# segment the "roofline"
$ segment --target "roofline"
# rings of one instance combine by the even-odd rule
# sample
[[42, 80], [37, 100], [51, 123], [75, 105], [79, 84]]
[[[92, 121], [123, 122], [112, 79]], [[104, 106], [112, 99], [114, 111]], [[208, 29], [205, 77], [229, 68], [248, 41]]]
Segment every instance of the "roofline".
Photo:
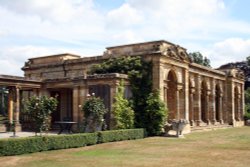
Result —
[[46, 58], [60, 56], [68, 55], [80, 58], [82, 57], [79, 55], [68, 53], [60, 53], [62, 54], [57, 54], [45, 56], [41, 56], [27, 59], [29, 60], [33, 60], [35, 59]]
[[178, 45], [165, 40], [155, 40], [157, 41], [142, 42], [129, 44], [121, 45], [114, 46], [108, 47], [106, 47], [107, 50], [110, 49], [116, 48], [129, 46], [138, 45], [144, 44], [157, 43], [166, 43], [172, 45], [177, 46], [183, 49], [187, 50], [187, 49]]

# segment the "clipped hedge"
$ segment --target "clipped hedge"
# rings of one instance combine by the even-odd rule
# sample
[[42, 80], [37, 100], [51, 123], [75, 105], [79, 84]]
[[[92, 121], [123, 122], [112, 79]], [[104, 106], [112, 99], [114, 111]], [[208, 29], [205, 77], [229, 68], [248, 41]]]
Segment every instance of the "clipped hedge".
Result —
[[98, 134], [96, 133], [87, 133], [83, 134], [62, 135], [54, 136], [33, 137], [18, 138], [14, 138], [4, 139], [0, 140], [0, 156], [7, 155], [17, 155], [21, 154], [37, 152], [51, 150], [63, 149], [68, 148], [81, 147], [83, 146], [96, 144], [98, 140]]
[[103, 143], [116, 141], [127, 140], [137, 139], [144, 138], [144, 129], [126, 129], [124, 130], [120, 130], [106, 131], [102, 131], [98, 132], [99, 138], [99, 143]]
[[113, 142], [114, 141], [128, 140], [144, 138], [144, 129], [129, 129], [125, 130], [102, 131], [94, 133], [83, 133], [68, 135], [58, 135], [38, 137], [30, 137], [16, 138], [0, 139], [0, 156], [11, 155], [17, 155], [21, 154], [38, 152], [42, 151], [62, 149], [71, 148], [81, 147], [89, 145], [93, 145], [99, 143]]

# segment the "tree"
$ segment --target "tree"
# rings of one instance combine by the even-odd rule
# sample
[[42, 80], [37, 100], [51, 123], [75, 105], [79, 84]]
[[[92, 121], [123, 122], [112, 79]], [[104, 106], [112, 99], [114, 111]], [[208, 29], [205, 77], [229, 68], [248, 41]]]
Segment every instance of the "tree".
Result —
[[107, 111], [103, 102], [100, 98], [96, 97], [93, 96], [86, 100], [83, 105], [82, 110], [84, 112], [85, 124], [85, 132], [94, 132], [98, 130], [101, 130], [102, 126], [104, 122], [104, 115]]
[[118, 86], [118, 91], [115, 96], [115, 101], [113, 105], [114, 119], [116, 128], [119, 129], [129, 129], [134, 127], [134, 112], [130, 105], [128, 100], [125, 98], [124, 97], [124, 83], [125, 82], [121, 81], [119, 87]]
[[245, 90], [245, 119], [250, 119], [250, 88], [247, 88], [247, 90]]
[[148, 135], [152, 136], [153, 135], [159, 135], [162, 131], [162, 129], [165, 123], [165, 121], [167, 118], [167, 111], [168, 111], [164, 103], [160, 98], [159, 93], [159, 91], [153, 91], [149, 96], [146, 102], [147, 103], [146, 112], [145, 110], [146, 116], [146, 120], [148, 121], [145, 127], [148, 133]]
[[50, 124], [50, 120], [52, 112], [53, 112], [56, 110], [58, 102], [57, 102], [56, 98], [44, 96], [38, 97], [32, 96], [26, 103], [26, 111], [31, 117], [35, 124], [35, 130], [36, 134], [39, 133], [42, 135], [42, 132], [46, 132], [49, 130]]
[[193, 62], [207, 67], [211, 67], [210, 62], [210, 61], [207, 57], [203, 57], [203, 55], [199, 52], [192, 52], [194, 53], [189, 53], [189, 57], [191, 60]]

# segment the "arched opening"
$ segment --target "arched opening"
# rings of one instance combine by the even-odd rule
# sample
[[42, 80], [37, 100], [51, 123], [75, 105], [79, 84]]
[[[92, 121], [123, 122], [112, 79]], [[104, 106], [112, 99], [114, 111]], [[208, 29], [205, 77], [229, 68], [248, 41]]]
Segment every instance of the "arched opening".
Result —
[[220, 122], [219, 121], [223, 118], [220, 118], [220, 112], [223, 112], [221, 111], [220, 111], [221, 101], [220, 97], [221, 95], [221, 91], [219, 85], [216, 85], [215, 94], [215, 115], [216, 121]]
[[170, 71], [167, 78], [168, 89], [167, 90], [167, 105], [169, 114], [168, 118], [171, 120], [172, 119], [177, 119], [177, 98], [176, 94], [177, 88], [177, 79], [176, 74], [172, 71]]
[[203, 122], [207, 122], [206, 114], [207, 110], [207, 104], [208, 106], [207, 101], [207, 86], [204, 80], [201, 85], [201, 119]]
[[238, 120], [239, 106], [238, 102], [239, 100], [239, 92], [237, 87], [235, 87], [234, 90], [234, 110], [235, 120]]

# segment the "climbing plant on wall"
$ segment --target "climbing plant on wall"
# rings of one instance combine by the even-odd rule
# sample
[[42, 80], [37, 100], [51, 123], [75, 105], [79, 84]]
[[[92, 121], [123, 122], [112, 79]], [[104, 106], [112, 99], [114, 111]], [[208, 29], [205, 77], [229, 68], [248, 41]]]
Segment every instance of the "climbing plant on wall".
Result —
[[134, 112], [129, 102], [124, 96], [124, 81], [121, 81], [118, 87], [118, 91], [115, 96], [115, 101], [113, 105], [114, 120], [116, 128], [119, 129], [130, 129], [134, 127]]
[[[133, 105], [133, 109], [135, 113], [135, 127], [141, 128], [145, 128], [148, 131], [149, 135], [154, 134], [150, 132], [152, 128], [150, 124], [156, 120], [150, 120], [152, 119], [148, 116], [149, 112], [145, 112], [147, 108], [148, 104], [147, 105], [147, 100], [149, 96], [152, 91], [152, 62], [148, 61], [144, 61], [141, 57], [137, 56], [122, 56], [124, 57], [112, 58], [107, 60], [102, 63], [93, 66], [90, 72], [92, 74], [118, 73], [127, 74], [131, 85], [131, 89], [133, 94], [132, 99]], [[162, 117], [164, 117], [163, 114]]]

